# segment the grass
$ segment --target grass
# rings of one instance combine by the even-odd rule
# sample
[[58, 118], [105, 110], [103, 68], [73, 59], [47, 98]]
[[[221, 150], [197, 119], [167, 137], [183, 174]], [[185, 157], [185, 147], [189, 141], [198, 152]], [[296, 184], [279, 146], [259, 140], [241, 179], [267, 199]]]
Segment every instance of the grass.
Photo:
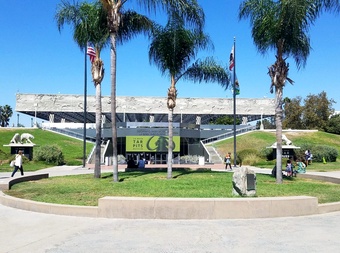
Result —
[[[94, 179], [92, 174], [74, 176], [56, 177], [30, 182], [26, 182], [14, 185], [11, 190], [4, 192], [12, 196], [37, 201], [52, 203], [91, 206], [97, 206], [99, 198], [106, 196], [131, 196], [142, 197], [205, 198], [229, 198], [236, 197], [232, 195], [232, 173], [209, 171], [192, 171], [185, 170], [181, 171], [174, 171], [172, 180], [166, 180], [166, 172], [147, 173], [139, 172], [124, 172], [120, 173], [120, 183], [113, 182], [111, 173], [103, 173], [102, 179]], [[256, 197], [289, 196], [296, 196], [301, 195], [318, 197], [319, 203], [335, 202], [340, 201], [340, 185], [307, 179], [300, 178], [284, 179], [283, 184], [277, 185], [275, 179], [269, 175], [257, 174], [257, 193]]]
[[[101, 179], [94, 179], [92, 175], [84, 175], [56, 177], [14, 185], [10, 191], [6, 191], [6, 194], [16, 197], [51, 203], [96, 206], [99, 198], [106, 196], [129, 196], [152, 197], [223, 198], [232, 198], [232, 173], [205, 171], [184, 171], [173, 171], [173, 180], [166, 180], [166, 172], [145, 173], [141, 172], [119, 172], [120, 183], [113, 183], [112, 174], [103, 172]], [[257, 197], [286, 196], [304, 195], [317, 197], [320, 203], [336, 202], [340, 200], [340, 185], [300, 178], [284, 179], [283, 184], [276, 184], [275, 178], [265, 175], [257, 174]], [[28, 132], [34, 135], [36, 145], [43, 145], [54, 143], [61, 147], [67, 161], [71, 164], [76, 163], [81, 164], [82, 148], [82, 141], [74, 139], [61, 135], [41, 130], [6, 130], [0, 129], [0, 161], [10, 152], [2, 144], [7, 144], [16, 132]], [[334, 146], [340, 152], [340, 136], [321, 132], [285, 132], [286, 136], [297, 146], [307, 142], [315, 144]], [[244, 149], [261, 149], [272, 145], [275, 141], [275, 132], [268, 132], [257, 131], [237, 137], [237, 148], [238, 152]], [[340, 170], [340, 161], [325, 164], [315, 163], [307, 167], [307, 170], [320, 171], [329, 171]], [[233, 150], [233, 138], [213, 144], [222, 156], [227, 152]], [[30, 162], [24, 165], [25, 171], [42, 169], [50, 166], [42, 163]], [[256, 166], [264, 168], [272, 168], [275, 161], [256, 160]], [[12, 171], [7, 163], [0, 166], [1, 171]], [[86, 150], [90, 151], [93, 145], [89, 143]]]
[[[292, 141], [295, 146], [299, 146], [306, 143], [317, 145], [327, 145], [336, 148], [340, 155], [340, 135], [331, 134], [319, 131], [315, 132], [305, 132], [285, 131], [284, 134]], [[248, 133], [237, 137], [237, 152], [247, 149], [254, 149], [259, 151], [266, 148], [271, 146], [276, 140], [275, 131], [271, 132], [263, 131], [256, 131], [254, 132]], [[329, 162], [325, 164], [321, 163], [314, 163], [310, 166], [306, 169], [313, 171], [322, 171], [320, 172], [329, 171], [340, 170], [340, 161], [335, 162]], [[223, 157], [227, 152], [231, 152], [233, 155], [234, 145], [234, 138], [229, 138], [231, 139], [224, 140], [214, 144], [213, 145], [220, 155]], [[272, 168], [275, 164], [275, 160], [269, 161], [264, 160], [263, 158], [250, 165], [255, 166], [262, 168]], [[282, 164], [285, 164], [287, 159], [285, 157]], [[245, 165], [249, 165], [251, 164], [243, 164]]]
[[[8, 145], [15, 133], [30, 133], [35, 137], [33, 141], [37, 147], [47, 145], [56, 144], [61, 148], [67, 165], [82, 165], [83, 149], [83, 141], [81, 140], [58, 134], [40, 129], [30, 129], [24, 128], [22, 129], [18, 128], [14, 129], [10, 128], [0, 128], [0, 171], [10, 171], [14, 170], [9, 166], [10, 161], [14, 158], [14, 155], [10, 155], [10, 147], [5, 147], [2, 145]], [[52, 164], [48, 164], [40, 162], [30, 161], [29, 162], [26, 158], [23, 165], [25, 171], [35, 171], [43, 168], [55, 166]], [[87, 143], [86, 148], [88, 155], [95, 144]]]

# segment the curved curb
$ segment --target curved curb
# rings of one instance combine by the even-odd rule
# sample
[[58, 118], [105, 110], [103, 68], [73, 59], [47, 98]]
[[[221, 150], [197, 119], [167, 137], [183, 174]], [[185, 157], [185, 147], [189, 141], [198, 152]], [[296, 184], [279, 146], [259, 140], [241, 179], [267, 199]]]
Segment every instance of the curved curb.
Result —
[[[302, 196], [280, 197], [240, 198], [168, 198], [114, 197], [105, 197], [98, 199], [98, 207], [88, 206], [64, 205], [39, 202], [12, 197], [0, 191], [0, 204], [7, 206], [24, 210], [52, 214], [73, 216], [90, 217], [115, 218], [134, 219], [243, 219], [266, 218], [285, 217], [311, 215], [337, 211], [340, 211], [340, 202], [333, 203], [319, 204], [316, 197]], [[46, 177], [46, 173], [38, 175], [34, 175], [21, 177], [19, 182], [31, 180], [35, 176], [36, 179]], [[12, 179], [13, 183], [19, 181]]]

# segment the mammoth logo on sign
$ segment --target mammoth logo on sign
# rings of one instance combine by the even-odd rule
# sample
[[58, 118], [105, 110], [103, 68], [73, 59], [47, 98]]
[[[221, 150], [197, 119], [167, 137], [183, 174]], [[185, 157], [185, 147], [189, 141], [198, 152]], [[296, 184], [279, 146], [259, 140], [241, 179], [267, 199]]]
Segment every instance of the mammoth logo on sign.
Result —
[[[168, 137], [164, 136], [127, 136], [126, 139], [126, 152], [167, 152], [168, 150], [168, 145], [169, 141]], [[175, 152], [179, 152], [180, 150], [180, 137], [178, 136], [174, 136], [173, 139], [173, 151]]]

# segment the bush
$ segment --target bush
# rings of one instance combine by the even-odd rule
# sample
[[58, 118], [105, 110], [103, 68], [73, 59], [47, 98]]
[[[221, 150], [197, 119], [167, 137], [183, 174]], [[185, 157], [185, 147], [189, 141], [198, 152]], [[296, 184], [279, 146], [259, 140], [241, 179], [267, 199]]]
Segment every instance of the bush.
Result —
[[338, 151], [334, 148], [329, 146], [323, 145], [318, 145], [312, 148], [314, 149], [310, 152], [313, 154], [313, 161], [318, 162], [323, 162], [323, 159], [324, 157], [327, 162], [335, 162], [337, 158], [338, 154]]
[[267, 159], [265, 160], [269, 161], [273, 160], [275, 156], [274, 154], [274, 150], [271, 148], [262, 148], [259, 153], [259, 156], [263, 159]]
[[308, 148], [313, 156], [312, 160], [316, 162], [323, 162], [323, 157], [325, 158], [327, 162], [335, 162], [337, 158], [338, 154], [338, 150], [330, 146], [324, 145], [318, 145], [302, 144], [300, 149], [296, 150], [296, 157], [299, 158], [304, 159], [304, 153]]
[[49, 164], [62, 165], [66, 162], [64, 162], [64, 157], [60, 147], [56, 145], [46, 145], [36, 148], [34, 151], [34, 160], [38, 161], [42, 161], [47, 163]]
[[256, 161], [259, 161], [260, 159], [260, 154], [257, 150], [253, 149], [246, 149], [237, 153], [237, 160], [236, 160], [238, 164], [243, 164], [252, 165], [256, 163]]

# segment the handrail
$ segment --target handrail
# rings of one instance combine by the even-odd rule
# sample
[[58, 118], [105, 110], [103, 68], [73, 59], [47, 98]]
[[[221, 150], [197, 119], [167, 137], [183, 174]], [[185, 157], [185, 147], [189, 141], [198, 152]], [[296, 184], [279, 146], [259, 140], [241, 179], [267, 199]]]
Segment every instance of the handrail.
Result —
[[[225, 139], [230, 138], [233, 136], [234, 132], [231, 130], [226, 133], [222, 134], [212, 137], [202, 140], [201, 142], [204, 144], [212, 143], [218, 141]], [[236, 135], [238, 135], [238, 134], [254, 130], [256, 129], [256, 126], [247, 126], [242, 128], [236, 129]]]

